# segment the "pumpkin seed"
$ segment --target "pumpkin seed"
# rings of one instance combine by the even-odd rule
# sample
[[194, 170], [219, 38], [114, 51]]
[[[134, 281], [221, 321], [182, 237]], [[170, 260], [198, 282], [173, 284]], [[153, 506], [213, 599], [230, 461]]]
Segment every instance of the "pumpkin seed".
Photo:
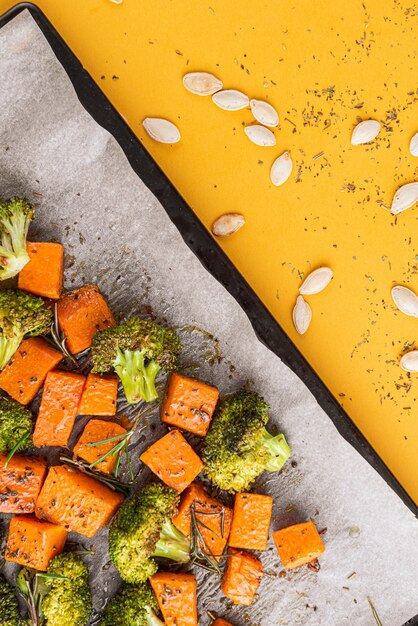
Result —
[[311, 322], [312, 316], [312, 311], [310, 305], [305, 301], [301, 295], [299, 295], [296, 300], [295, 306], [293, 310], [293, 322], [296, 330], [299, 334], [303, 335], [307, 330]]
[[411, 138], [410, 145], [410, 151], [413, 156], [418, 156], [418, 132]]
[[392, 297], [397, 307], [400, 311], [406, 315], [413, 317], [418, 317], [418, 298], [416, 294], [410, 289], [403, 286], [398, 285], [393, 287], [391, 291]]
[[180, 133], [177, 127], [170, 121], [160, 118], [145, 118], [142, 123], [145, 130], [151, 138], [158, 142], [170, 144], [177, 143], [180, 139]]
[[235, 111], [243, 109], [249, 106], [249, 99], [247, 95], [237, 90], [230, 89], [228, 90], [224, 90], [218, 91], [212, 95], [212, 99], [215, 104], [220, 108], [224, 110], [231, 111]]
[[252, 125], [244, 128], [245, 133], [250, 140], [257, 145], [262, 146], [272, 146], [276, 145], [276, 138], [274, 134], [267, 128], [263, 126], [259, 125]]
[[352, 133], [351, 142], [352, 145], [356, 145], [365, 144], [370, 142], [376, 138], [380, 131], [381, 126], [379, 122], [375, 120], [370, 119], [359, 123], [354, 129]]
[[222, 237], [226, 237], [231, 235], [238, 231], [245, 223], [245, 219], [243, 215], [236, 213], [228, 213], [223, 215], [216, 219], [212, 226], [212, 232], [215, 236]]
[[277, 126], [279, 123], [279, 117], [277, 112], [273, 106], [267, 102], [259, 100], [253, 99], [250, 102], [250, 107], [253, 115], [256, 120], [260, 123], [266, 126], [273, 127]]
[[212, 74], [205, 72], [193, 72], [186, 74], [183, 78], [183, 86], [189, 91], [194, 94], [202, 96], [209, 96], [222, 89], [223, 85], [222, 81], [220, 80]]
[[414, 182], [403, 185], [399, 188], [394, 195], [391, 207], [391, 213], [396, 216], [414, 205], [418, 200], [418, 182]]
[[418, 350], [414, 350], [404, 354], [400, 361], [401, 368], [408, 372], [418, 372]]
[[305, 279], [299, 289], [299, 293], [305, 295], [311, 295], [319, 293], [324, 290], [331, 280], [333, 276], [333, 272], [330, 268], [326, 267], [320, 267], [309, 274]]
[[289, 177], [292, 171], [293, 165], [289, 152], [286, 151], [275, 160], [271, 168], [270, 175], [271, 181], [275, 186], [279, 186], [283, 184]]

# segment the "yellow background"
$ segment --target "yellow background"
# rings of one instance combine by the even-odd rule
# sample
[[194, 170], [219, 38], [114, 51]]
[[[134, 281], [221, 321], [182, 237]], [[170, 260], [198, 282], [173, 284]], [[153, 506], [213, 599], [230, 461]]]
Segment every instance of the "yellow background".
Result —
[[[39, 0], [39, 5], [207, 227], [219, 214], [231, 211], [245, 214], [246, 227], [221, 245], [411, 495], [418, 503], [418, 375], [408, 376], [400, 370], [398, 360], [406, 345], [418, 340], [418, 320], [397, 313], [389, 292], [394, 283], [409, 284], [418, 294], [418, 206], [396, 219], [386, 210], [398, 185], [416, 180], [418, 160], [409, 154], [409, 139], [418, 129], [418, 78], [417, 5], [410, 0], [258, 0], [126, 0], [119, 6], [107, 0]], [[181, 86], [183, 73], [198, 70], [213, 71], [227, 87], [241, 89], [251, 97], [268, 99], [278, 110], [281, 120], [275, 149], [251, 145], [242, 128], [253, 120], [249, 111], [223, 112], [208, 99], [191, 95]], [[293, 329], [291, 312], [303, 274], [324, 263], [334, 269], [334, 280], [324, 293], [309, 297], [314, 319], [305, 337], [298, 336]], [[177, 124], [183, 136], [175, 147], [155, 143], [145, 135], [140, 122], [146, 116], [164, 116]], [[350, 134], [357, 120], [371, 117], [380, 120], [384, 126], [378, 140], [369, 146], [351, 147]], [[295, 166], [290, 180], [279, 189], [270, 185], [270, 163], [284, 150], [290, 150]], [[1, 11], [14, 3], [0, 0]]]

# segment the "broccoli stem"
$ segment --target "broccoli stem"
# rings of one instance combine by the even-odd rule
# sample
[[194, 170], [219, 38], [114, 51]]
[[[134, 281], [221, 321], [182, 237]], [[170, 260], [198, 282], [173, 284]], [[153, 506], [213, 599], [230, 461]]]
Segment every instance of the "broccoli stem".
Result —
[[23, 338], [21, 336], [10, 338], [4, 336], [0, 336], [0, 370], [2, 370], [6, 365], [17, 350]]
[[283, 434], [280, 434], [276, 436], [271, 435], [265, 428], [262, 437], [263, 445], [269, 450], [270, 457], [265, 467], [265, 470], [271, 472], [279, 471], [291, 454], [291, 450]]
[[118, 348], [116, 358], [113, 364], [114, 368], [122, 383], [124, 390], [127, 402], [131, 404], [135, 404], [142, 400], [149, 402], [156, 399], [158, 395], [155, 385], [155, 379], [160, 367], [155, 361], [151, 360], [145, 364], [145, 353], [142, 351], [122, 351]]
[[168, 558], [178, 562], [185, 563], [190, 560], [190, 541], [184, 534], [177, 529], [171, 521], [166, 521], [163, 525], [153, 556]]
[[159, 619], [156, 615], [153, 610], [148, 607], [147, 606], [146, 611], [148, 615], [148, 622], [147, 626], [165, 626], [165, 623]]

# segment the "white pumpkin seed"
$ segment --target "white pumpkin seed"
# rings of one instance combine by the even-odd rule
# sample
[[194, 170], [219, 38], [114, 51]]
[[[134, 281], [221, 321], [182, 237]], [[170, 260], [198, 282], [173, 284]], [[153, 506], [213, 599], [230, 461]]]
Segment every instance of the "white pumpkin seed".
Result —
[[270, 175], [271, 181], [275, 186], [279, 186], [285, 182], [289, 177], [292, 171], [293, 165], [289, 152], [286, 151], [275, 160], [271, 168]]
[[229, 213], [223, 215], [216, 219], [212, 226], [212, 232], [215, 236], [222, 237], [226, 237], [231, 235], [238, 231], [245, 223], [245, 219], [243, 215], [236, 213]]
[[410, 289], [403, 286], [398, 285], [393, 287], [391, 291], [393, 299], [397, 307], [400, 311], [406, 315], [413, 317], [418, 317], [418, 298], [416, 294]]
[[395, 215], [399, 214], [411, 207], [418, 201], [418, 181], [413, 183], [409, 183], [400, 187], [396, 192], [393, 198], [391, 209], [391, 213]]
[[376, 138], [380, 131], [381, 126], [379, 122], [375, 120], [370, 119], [359, 123], [354, 129], [352, 133], [351, 140], [351, 145], [356, 145], [365, 144], [370, 142]]
[[245, 133], [250, 140], [257, 145], [262, 146], [272, 146], [276, 145], [276, 138], [272, 131], [265, 127], [260, 125], [252, 125], [244, 128]]
[[279, 117], [277, 112], [273, 106], [267, 102], [259, 100], [253, 99], [249, 101], [250, 103], [251, 110], [254, 117], [258, 122], [266, 126], [273, 127], [277, 126], [279, 123]]
[[212, 74], [205, 72], [193, 72], [186, 74], [183, 78], [183, 86], [189, 91], [194, 94], [202, 96], [209, 96], [222, 89], [223, 85], [222, 81], [220, 80]]
[[296, 330], [299, 334], [303, 335], [307, 330], [311, 322], [312, 316], [312, 311], [310, 305], [305, 301], [300, 294], [297, 298], [295, 306], [293, 310], [293, 322]]
[[145, 118], [142, 123], [145, 130], [151, 138], [158, 142], [170, 144], [177, 143], [180, 139], [180, 133], [177, 127], [170, 121], [160, 118]]
[[311, 295], [319, 293], [324, 290], [331, 280], [333, 276], [333, 272], [330, 268], [326, 267], [320, 267], [310, 273], [305, 279], [299, 289], [299, 293], [306, 295]]
[[235, 111], [240, 110], [246, 108], [249, 104], [249, 100], [248, 96], [240, 91], [232, 89], [219, 91], [213, 94], [212, 99], [215, 104], [220, 108], [224, 110], [231, 111]]
[[408, 372], [418, 372], [418, 350], [414, 350], [404, 354], [400, 361], [401, 368]]
[[109, 1], [115, 4], [122, 4], [123, 0], [111, 0]]
[[413, 156], [418, 156], [418, 132], [411, 138], [410, 145], [410, 151]]

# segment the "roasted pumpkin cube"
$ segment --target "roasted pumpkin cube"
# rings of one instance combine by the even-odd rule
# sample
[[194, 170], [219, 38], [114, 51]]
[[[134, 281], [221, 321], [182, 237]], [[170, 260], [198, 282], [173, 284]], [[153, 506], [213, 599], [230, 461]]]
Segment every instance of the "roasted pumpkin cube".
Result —
[[183, 375], [173, 371], [169, 378], [161, 408], [161, 415], [162, 421], [176, 427], [201, 436], [205, 436], [207, 434], [214, 411], [218, 400], [219, 394], [218, 389], [205, 383]]
[[48, 373], [43, 390], [41, 402], [33, 436], [33, 442], [35, 446], [67, 446], [74, 424], [78, 407], [86, 380], [84, 376], [76, 373], [56, 370]]
[[165, 483], [180, 492], [181, 492], [193, 481], [203, 468], [203, 463], [183, 436], [178, 430], [172, 430], [167, 434], [156, 442], [141, 455], [140, 459]]
[[22, 404], [25, 405], [31, 402], [43, 384], [48, 372], [52, 370], [64, 357], [64, 355], [51, 347], [47, 342], [37, 336], [23, 341], [12, 358], [0, 373], [0, 388], [7, 392], [10, 396]]
[[47, 472], [47, 461], [41, 457], [34, 457], [15, 454], [5, 467], [7, 456], [0, 454], [0, 513], [33, 513], [35, 509], [35, 503], [38, 496]]
[[78, 415], [109, 416], [114, 416], [116, 413], [117, 402], [118, 380], [117, 376], [111, 374], [103, 375], [89, 373], [87, 379], [78, 410]]
[[51, 467], [37, 500], [35, 511], [37, 517], [65, 527], [88, 537], [92, 537], [104, 526], [108, 523], [123, 500], [123, 496], [109, 488], [97, 480], [79, 471], [64, 465]]
[[197, 613], [196, 586], [196, 580], [194, 575], [190, 574], [178, 573], [158, 572], [149, 579], [158, 602], [166, 626], [197, 626], [198, 622]]
[[[74, 449], [75, 454], [90, 464], [94, 463], [112, 449], [121, 440], [116, 440], [96, 446], [89, 446], [88, 444], [106, 440], [127, 433], [126, 429], [116, 423], [102, 420], [91, 419], [86, 426]], [[117, 453], [108, 456], [102, 461], [96, 464], [95, 468], [101, 471], [109, 474], [113, 472], [117, 459]]]
[[51, 559], [62, 552], [66, 541], [68, 532], [65, 528], [39, 519], [32, 515], [19, 515], [11, 518], [5, 553], [5, 560], [13, 562], [42, 571], [46, 570]]
[[195, 515], [204, 544], [200, 546], [203, 551], [214, 556], [219, 560], [224, 551], [229, 536], [232, 514], [232, 510], [221, 502], [209, 496], [203, 486], [199, 483], [195, 482], [190, 485], [182, 494], [180, 503], [178, 513], [172, 520], [175, 526], [184, 534], [189, 537], [191, 536], [191, 507], [194, 506]]
[[66, 293], [61, 297], [57, 304], [57, 310], [59, 325], [67, 340], [67, 346], [71, 353], [76, 354], [90, 347], [92, 339], [98, 330], [102, 330], [115, 325], [115, 321], [107, 303], [96, 285], [87, 285]]
[[18, 276], [18, 288], [46, 298], [58, 299], [61, 294], [63, 282], [64, 250], [62, 244], [50, 242], [27, 242], [26, 246], [30, 261], [23, 267]]
[[251, 605], [255, 594], [261, 581], [263, 576], [262, 565], [257, 557], [247, 552], [236, 550], [231, 548], [222, 582], [221, 588], [224, 594], [235, 604], [241, 604], [247, 606]]
[[325, 551], [325, 547], [317, 530], [313, 521], [311, 519], [309, 522], [293, 525], [277, 531], [272, 534], [281, 560], [283, 565], [286, 569], [291, 569], [299, 567], [316, 559]]
[[272, 509], [273, 501], [270, 496], [248, 493], [238, 493], [235, 497], [233, 517], [229, 539], [229, 545], [232, 547], [253, 550], [265, 550], [267, 545]]

